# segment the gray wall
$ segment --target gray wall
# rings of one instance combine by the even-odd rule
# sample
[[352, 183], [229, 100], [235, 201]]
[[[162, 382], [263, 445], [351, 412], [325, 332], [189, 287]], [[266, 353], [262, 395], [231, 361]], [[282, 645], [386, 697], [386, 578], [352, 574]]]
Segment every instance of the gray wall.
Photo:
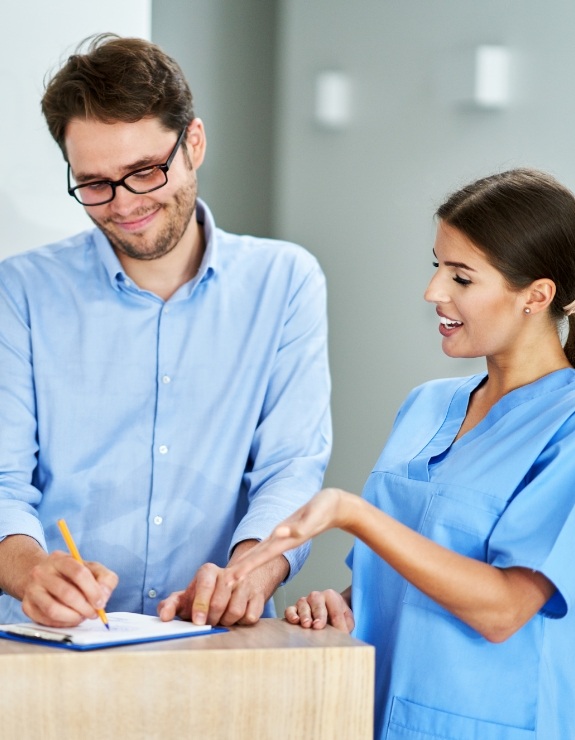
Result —
[[[550, 83], [563, 55], [575, 65], [575, 49], [572, 38], [558, 39], [564, 28], [574, 28], [574, 11], [555, 2], [483, 0], [480, 4], [472, 0], [358, 0], [352, 3], [335, 0], [287, 0], [280, 5], [282, 50], [275, 213], [274, 224], [278, 234], [307, 244], [319, 258], [328, 276], [335, 441], [327, 483], [359, 492], [385, 441], [398, 406], [412, 386], [433, 377], [471, 373], [479, 368], [477, 363], [451, 360], [442, 356], [435, 312], [421, 297], [432, 270], [433, 212], [445, 194], [463, 182], [498, 169], [523, 163], [551, 169], [575, 185], [575, 168], [564, 160], [569, 147], [566, 129], [562, 146], [556, 134], [558, 116], [575, 117], [575, 106]], [[506, 111], [484, 111], [445, 102], [444, 87], [457, 82], [459, 53], [483, 43], [504, 43], [513, 53], [514, 102]], [[313, 81], [318, 70], [341, 69], [350, 75], [355, 115], [348, 129], [338, 134], [324, 131], [313, 125]], [[340, 563], [351, 541], [345, 534], [333, 532], [318, 541], [308, 566], [277, 600], [290, 602], [301, 593], [335, 582], [339, 588], [350, 576], [332, 561]], [[447, 66], [447, 80], [438, 79]]]
[[199, 193], [211, 204], [219, 226], [235, 232], [267, 236], [272, 232], [272, 196], [275, 128], [272, 124], [275, 101], [276, 21], [277, 3], [272, 0], [157, 0], [152, 5], [152, 39], [178, 60], [186, 73], [195, 99], [195, 114], [205, 122], [208, 143], [207, 158], [199, 178]]
[[[208, 132], [217, 125], [205, 170], [204, 192], [218, 215], [230, 228], [261, 231], [267, 224], [262, 212], [268, 205], [251, 185], [242, 190], [246, 167], [235, 165], [226, 150], [220, 161], [217, 149], [229, 137], [255, 154], [260, 144], [248, 119], [241, 131], [227, 80], [216, 79], [214, 67], [242, 78], [245, 96], [255, 93], [235, 66], [269, 62], [253, 37], [275, 38], [275, 111], [259, 122], [273, 129], [271, 234], [304, 244], [319, 257], [328, 279], [335, 446], [326, 482], [359, 492], [384, 442], [399, 404], [411, 387], [431, 377], [472, 373], [483, 366], [477, 361], [450, 360], [442, 355], [434, 310], [421, 297], [432, 271], [433, 211], [446, 194], [464, 182], [493, 171], [519, 165], [533, 165], [550, 171], [575, 188], [575, 149], [572, 144], [575, 114], [572, 76], [575, 69], [575, 4], [564, 0], [366, 0], [193, 1], [156, 0], [154, 6], [152, 38], [181, 51], [192, 85], [201, 91], [201, 107], [209, 111]], [[461, 78], [461, 58], [479, 44], [505, 44], [512, 56], [512, 100], [505, 110], [479, 110], [448, 99]], [[345, 586], [350, 578], [342, 562], [351, 540], [341, 533], [330, 533], [317, 539], [313, 553], [302, 573], [277, 596], [279, 606], [314, 587]], [[317, 72], [333, 69], [347, 73], [351, 82], [353, 117], [348, 128], [338, 132], [321, 129], [314, 121], [314, 83]], [[230, 26], [235, 26], [233, 52], [228, 54]], [[266, 137], [261, 148], [268, 158]]]

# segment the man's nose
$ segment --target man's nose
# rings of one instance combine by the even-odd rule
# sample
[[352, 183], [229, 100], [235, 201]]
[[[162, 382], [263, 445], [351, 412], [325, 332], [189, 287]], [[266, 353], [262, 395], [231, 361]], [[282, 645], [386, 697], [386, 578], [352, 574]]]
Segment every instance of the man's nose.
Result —
[[134, 193], [127, 189], [123, 184], [118, 184], [115, 189], [115, 197], [110, 203], [111, 209], [116, 212], [126, 214], [124, 213], [129, 213], [139, 206], [141, 201], [144, 197], [143, 195]]

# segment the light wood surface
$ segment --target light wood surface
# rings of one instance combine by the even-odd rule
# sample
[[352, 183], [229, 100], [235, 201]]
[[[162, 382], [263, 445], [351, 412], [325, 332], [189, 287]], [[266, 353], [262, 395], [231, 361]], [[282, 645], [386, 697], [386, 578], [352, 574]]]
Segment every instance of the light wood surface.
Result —
[[288, 740], [367, 740], [372, 737], [374, 670], [374, 649], [330, 627], [320, 631], [304, 630], [279, 619], [264, 619], [252, 627], [233, 627], [229, 632], [157, 643], [118, 647], [81, 653], [51, 647], [31, 645], [0, 639], [0, 736], [4, 740], [168, 740], [190, 738], [206, 740]]

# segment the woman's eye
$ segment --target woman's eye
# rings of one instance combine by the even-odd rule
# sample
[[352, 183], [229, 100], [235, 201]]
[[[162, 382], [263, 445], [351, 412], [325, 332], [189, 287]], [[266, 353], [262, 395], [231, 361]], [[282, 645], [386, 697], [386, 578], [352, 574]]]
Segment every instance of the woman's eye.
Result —
[[433, 261], [432, 263], [433, 267], [437, 269], [439, 267], [439, 263], [437, 261]]
[[456, 274], [453, 278], [454, 281], [459, 284], [463, 286], [468, 286], [472, 281], [468, 279], [465, 279], [457, 275]]

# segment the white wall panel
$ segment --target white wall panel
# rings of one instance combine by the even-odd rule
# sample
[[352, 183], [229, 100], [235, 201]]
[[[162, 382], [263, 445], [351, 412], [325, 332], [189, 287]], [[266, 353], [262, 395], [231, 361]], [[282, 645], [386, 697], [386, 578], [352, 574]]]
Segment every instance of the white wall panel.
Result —
[[66, 194], [66, 170], [60, 151], [49, 135], [39, 107], [44, 77], [72, 52], [82, 39], [94, 33], [109, 31], [124, 35], [150, 37], [151, 0], [98, 0], [97, 4], [73, 0], [4, 0], [0, 6], [0, 26], [3, 38], [0, 47], [0, 87], [1, 95], [0, 136], [0, 159], [2, 170], [0, 181], [0, 258], [58, 239], [88, 227], [90, 223], [82, 208]]

